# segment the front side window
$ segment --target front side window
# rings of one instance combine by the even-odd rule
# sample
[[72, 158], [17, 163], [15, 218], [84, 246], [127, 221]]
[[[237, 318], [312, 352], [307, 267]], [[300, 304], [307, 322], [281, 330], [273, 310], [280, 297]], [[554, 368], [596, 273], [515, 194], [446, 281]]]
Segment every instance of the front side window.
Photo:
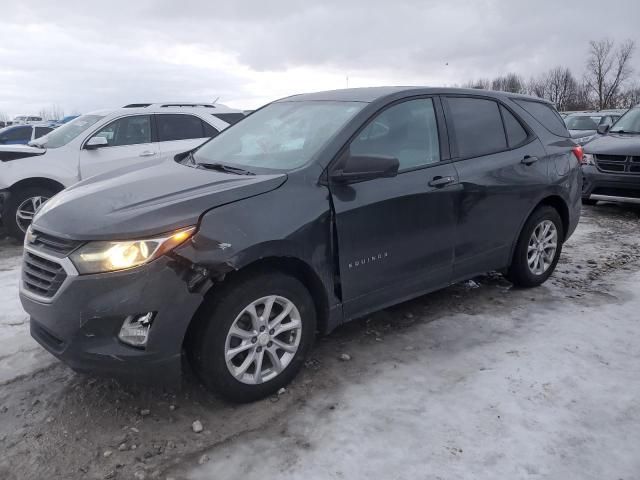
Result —
[[194, 153], [195, 163], [221, 163], [235, 165], [251, 170], [252, 167], [286, 171], [303, 166], [352, 118], [367, 104], [359, 102], [325, 101], [284, 101], [271, 104], [257, 111], [240, 122], [224, 130]]
[[156, 118], [159, 142], [202, 138], [206, 137], [202, 120], [196, 116], [185, 114], [157, 114]]
[[458, 148], [458, 156], [462, 158], [476, 157], [502, 151], [507, 149], [507, 143], [498, 104], [492, 100], [467, 97], [448, 97], [447, 102], [450, 110]]
[[49, 133], [54, 130], [52, 128], [44, 127], [36, 127], [35, 130], [34, 138], [39, 138]]
[[46, 137], [46, 148], [58, 148], [66, 145], [92, 126], [104, 118], [104, 116], [98, 115], [82, 115], [50, 132]]
[[417, 99], [395, 105], [385, 110], [372, 120], [352, 142], [350, 146], [350, 154], [355, 155], [382, 155], [398, 158], [400, 170], [431, 164], [440, 161], [440, 156], [437, 123], [432, 99]]
[[151, 123], [149, 115], [140, 115], [138, 116], [129, 116], [118, 119], [112, 122], [92, 136], [95, 137], [105, 137], [109, 146], [121, 146], [151, 143]]

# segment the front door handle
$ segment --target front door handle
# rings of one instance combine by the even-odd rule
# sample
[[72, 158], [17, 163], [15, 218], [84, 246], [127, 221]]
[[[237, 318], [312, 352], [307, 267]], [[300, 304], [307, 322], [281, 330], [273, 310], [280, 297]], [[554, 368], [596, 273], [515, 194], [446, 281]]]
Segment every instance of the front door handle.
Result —
[[521, 161], [522, 164], [527, 165], [531, 165], [536, 162], [538, 161], [538, 157], [526, 155]]
[[432, 179], [432, 180], [428, 182], [428, 185], [433, 187], [440, 188], [451, 184], [455, 182], [455, 178], [450, 176], [437, 176]]
[[147, 150], [142, 152], [138, 155], [141, 157], [148, 157], [156, 155], [156, 152]]

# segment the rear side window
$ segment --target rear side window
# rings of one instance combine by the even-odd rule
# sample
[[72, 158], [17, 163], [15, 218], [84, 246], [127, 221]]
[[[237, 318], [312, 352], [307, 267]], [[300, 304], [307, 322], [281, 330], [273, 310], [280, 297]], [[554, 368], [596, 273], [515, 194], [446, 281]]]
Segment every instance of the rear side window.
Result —
[[500, 106], [503, 119], [509, 147], [512, 148], [522, 144], [528, 139], [528, 133], [517, 118], [508, 110], [502, 106]]
[[497, 103], [491, 100], [467, 97], [448, 97], [446, 100], [451, 114], [458, 148], [458, 156], [462, 158], [476, 157], [502, 151], [507, 149], [507, 144], [499, 108]]
[[246, 116], [242, 113], [214, 113], [213, 116], [229, 124], [230, 125], [232, 125], [236, 123], [245, 117]]
[[202, 120], [192, 115], [182, 114], [161, 114], [156, 116], [157, 122], [159, 141], [170, 141], [192, 139], [202, 138], [206, 137]]
[[206, 137], [207, 137], [211, 138], [216, 136], [219, 132], [218, 130], [209, 124], [203, 121], [204, 135]]
[[556, 135], [564, 137], [571, 137], [562, 119], [556, 110], [551, 105], [544, 103], [533, 101], [518, 99], [512, 99], [530, 114], [550, 132]]
[[32, 127], [28, 126], [22, 127], [17, 127], [10, 130], [4, 133], [0, 136], [0, 140], [7, 141], [27, 141], [31, 140]]

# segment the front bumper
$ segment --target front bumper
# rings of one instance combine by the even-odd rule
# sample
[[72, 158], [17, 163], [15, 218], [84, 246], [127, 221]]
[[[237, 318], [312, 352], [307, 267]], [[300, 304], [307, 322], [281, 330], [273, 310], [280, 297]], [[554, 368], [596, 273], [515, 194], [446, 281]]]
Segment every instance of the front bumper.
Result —
[[583, 177], [582, 198], [588, 198], [592, 195], [598, 195], [616, 197], [640, 198], [640, 175], [628, 173], [621, 174], [605, 173], [601, 171], [594, 165], [584, 165], [582, 168]]
[[[176, 385], [181, 377], [182, 367], [182, 343], [189, 324], [202, 301], [202, 294], [188, 290], [190, 267], [178, 257], [162, 257], [147, 265], [127, 271], [93, 275], [69, 275], [60, 289], [51, 300], [40, 298], [27, 290], [21, 280], [20, 297], [24, 308], [31, 318], [31, 335], [47, 350], [77, 371], [137, 381]], [[139, 315], [148, 312], [156, 312], [145, 349], [129, 346], [118, 340], [118, 333], [125, 318], [130, 315]]]

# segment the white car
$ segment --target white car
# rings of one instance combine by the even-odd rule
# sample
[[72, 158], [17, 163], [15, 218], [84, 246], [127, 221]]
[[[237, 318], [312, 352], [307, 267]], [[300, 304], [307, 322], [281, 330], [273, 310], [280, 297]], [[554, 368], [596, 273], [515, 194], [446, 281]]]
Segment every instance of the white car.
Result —
[[7, 233], [19, 240], [23, 237], [35, 213], [43, 203], [60, 191], [81, 180], [140, 162], [160, 162], [197, 147], [231, 124], [244, 117], [244, 113], [219, 104], [197, 104], [181, 102], [167, 102], [151, 104], [133, 104], [114, 110], [92, 112], [81, 116], [26, 145], [0, 145], [0, 209], [3, 226]]
[[43, 122], [43, 118], [39, 116], [19, 115], [13, 119], [12, 124], [13, 125], [18, 125], [31, 124]]

